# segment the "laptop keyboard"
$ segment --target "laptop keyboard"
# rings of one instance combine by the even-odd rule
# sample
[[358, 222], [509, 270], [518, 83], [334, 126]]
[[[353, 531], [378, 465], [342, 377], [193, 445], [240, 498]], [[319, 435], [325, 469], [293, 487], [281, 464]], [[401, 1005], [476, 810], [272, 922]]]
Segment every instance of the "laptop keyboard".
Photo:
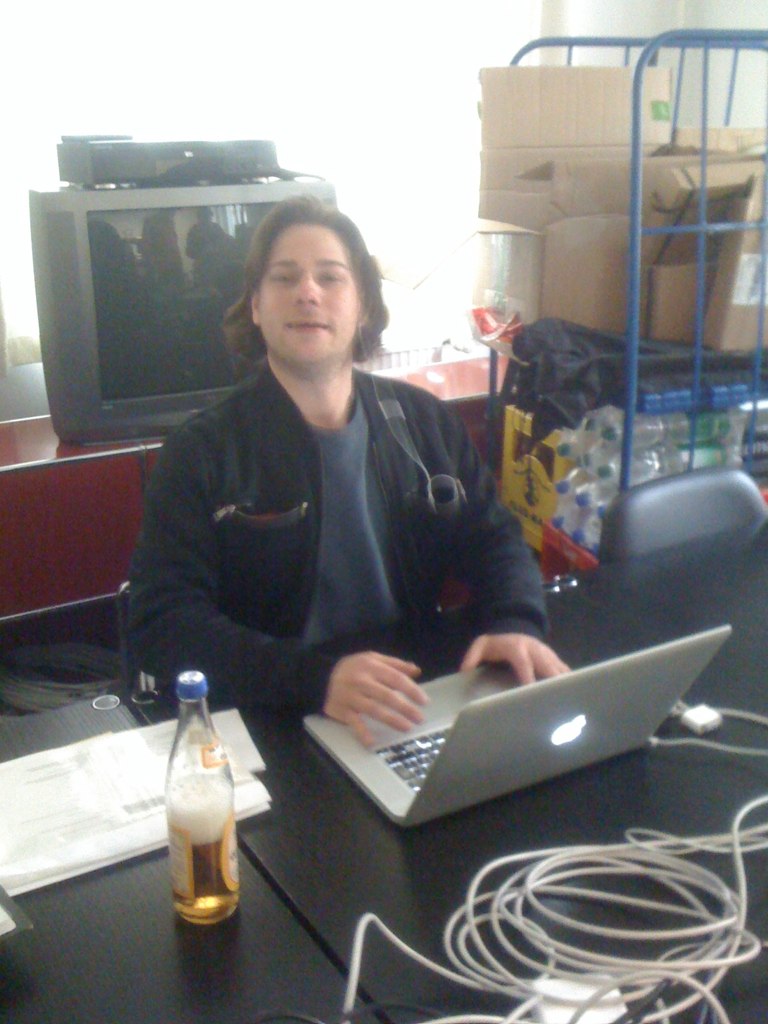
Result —
[[376, 751], [396, 774], [416, 792], [420, 790], [424, 779], [434, 761], [444, 746], [448, 730], [442, 729], [382, 748]]

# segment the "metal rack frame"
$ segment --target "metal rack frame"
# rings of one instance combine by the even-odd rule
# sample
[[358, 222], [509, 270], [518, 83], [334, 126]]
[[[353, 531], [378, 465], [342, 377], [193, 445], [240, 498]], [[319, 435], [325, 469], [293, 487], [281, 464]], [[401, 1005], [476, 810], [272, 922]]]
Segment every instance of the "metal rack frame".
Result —
[[[638, 398], [638, 356], [640, 347], [642, 250], [643, 238], [653, 235], [695, 235], [697, 251], [697, 274], [692, 372], [692, 420], [691, 453], [695, 445], [696, 416], [704, 408], [701, 389], [705, 303], [705, 256], [707, 239], [710, 235], [757, 229], [760, 233], [761, 277], [755, 352], [747, 401], [753, 405], [748, 428], [748, 448], [751, 458], [758, 401], [765, 396], [761, 392], [761, 374], [768, 280], [768, 151], [763, 155], [762, 214], [758, 220], [738, 223], [709, 221], [707, 205], [707, 139], [710, 126], [710, 55], [715, 50], [732, 52], [730, 78], [722, 124], [730, 124], [740, 56], [744, 51], [762, 51], [766, 56], [765, 96], [766, 106], [766, 140], [768, 136], [768, 31], [734, 30], [673, 30], [653, 38], [631, 37], [546, 37], [529, 42], [514, 55], [509, 64], [518, 64], [530, 53], [543, 49], [566, 49], [568, 65], [573, 63], [574, 54], [579, 48], [616, 49], [622, 51], [624, 67], [634, 63], [632, 90], [632, 127], [630, 145], [630, 199], [626, 346], [625, 369], [627, 394], [622, 449], [620, 488], [624, 491], [629, 485], [634, 420]], [[690, 50], [701, 51], [701, 110], [698, 125], [701, 131], [700, 162], [701, 186], [699, 190], [697, 218], [695, 224], [659, 227], [644, 225], [642, 217], [643, 152], [642, 121], [644, 73], [648, 66], [656, 66], [662, 50], [671, 51], [677, 65], [672, 114], [672, 131], [678, 126], [686, 57]], [[490, 390], [494, 392], [496, 365], [492, 358]]]

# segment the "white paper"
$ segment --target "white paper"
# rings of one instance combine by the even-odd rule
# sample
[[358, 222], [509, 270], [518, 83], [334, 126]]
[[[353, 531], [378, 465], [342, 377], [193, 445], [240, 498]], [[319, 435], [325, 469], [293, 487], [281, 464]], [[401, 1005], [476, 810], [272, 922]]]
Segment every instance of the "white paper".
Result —
[[[11, 896], [162, 847], [168, 842], [164, 802], [165, 773], [176, 724], [172, 722], [109, 734], [0, 764], [0, 883]], [[235, 812], [238, 819], [267, 810], [270, 796], [261, 782], [253, 777], [244, 765], [264, 765], [237, 711], [217, 713], [213, 717], [216, 730], [230, 754], [235, 782]]]
[[[265, 770], [265, 764], [248, 731], [237, 709], [214, 712], [212, 716], [213, 725], [229, 756], [234, 770], [241, 769], [247, 772], [259, 772]], [[139, 731], [145, 736], [147, 744], [167, 761], [177, 724], [174, 719], [154, 725], [144, 727]]]
[[[760, 253], [754, 254], [742, 254], [740, 258], [736, 278], [733, 289], [733, 305], [740, 306], [759, 306], [761, 294], [762, 268], [762, 258]], [[765, 304], [768, 309], [768, 287], [765, 294]]]
[[4, 935], [14, 930], [15, 930], [15, 923], [8, 913], [0, 906], [0, 936]]

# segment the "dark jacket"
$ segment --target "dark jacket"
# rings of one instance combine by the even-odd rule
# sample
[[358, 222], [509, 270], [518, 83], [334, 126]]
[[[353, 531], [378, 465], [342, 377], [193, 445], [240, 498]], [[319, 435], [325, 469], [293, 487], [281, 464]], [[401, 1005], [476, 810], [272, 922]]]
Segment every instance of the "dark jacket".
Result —
[[[219, 404], [191, 418], [166, 441], [148, 486], [143, 526], [131, 569], [130, 647], [134, 665], [167, 680], [186, 667], [205, 671], [219, 704], [291, 706], [304, 711], [321, 709], [330, 672], [340, 653], [372, 646], [358, 637], [329, 647], [310, 647], [301, 641], [313, 591], [322, 507], [320, 460], [316, 440], [293, 402], [266, 365]], [[381, 397], [397, 399], [416, 449], [430, 475], [445, 474], [460, 479], [467, 500], [454, 516], [437, 516], [426, 502], [426, 475], [395, 437], [380, 408], [371, 375], [355, 371], [355, 388], [369, 421], [369, 437], [386, 504], [393, 549], [392, 584], [409, 634], [416, 636], [437, 624], [440, 590], [451, 574], [469, 584], [474, 632], [521, 632], [541, 637], [546, 627], [541, 577], [516, 520], [497, 500], [495, 485], [455, 411], [422, 389], [404, 383], [374, 378]]]

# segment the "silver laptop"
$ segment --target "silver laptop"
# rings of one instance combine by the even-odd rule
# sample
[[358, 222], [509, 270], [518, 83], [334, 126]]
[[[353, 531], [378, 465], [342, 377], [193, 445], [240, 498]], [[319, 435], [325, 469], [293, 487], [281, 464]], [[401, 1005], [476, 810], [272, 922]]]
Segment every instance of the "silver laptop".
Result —
[[348, 727], [319, 714], [304, 718], [305, 728], [392, 820], [403, 826], [418, 824], [645, 745], [676, 703], [704, 669], [731, 632], [731, 625], [724, 625], [524, 686], [516, 685], [510, 672], [490, 667], [443, 677], [423, 685], [431, 699], [424, 710], [426, 720], [417, 728], [404, 733], [369, 721], [376, 742], [374, 748], [365, 748]]

